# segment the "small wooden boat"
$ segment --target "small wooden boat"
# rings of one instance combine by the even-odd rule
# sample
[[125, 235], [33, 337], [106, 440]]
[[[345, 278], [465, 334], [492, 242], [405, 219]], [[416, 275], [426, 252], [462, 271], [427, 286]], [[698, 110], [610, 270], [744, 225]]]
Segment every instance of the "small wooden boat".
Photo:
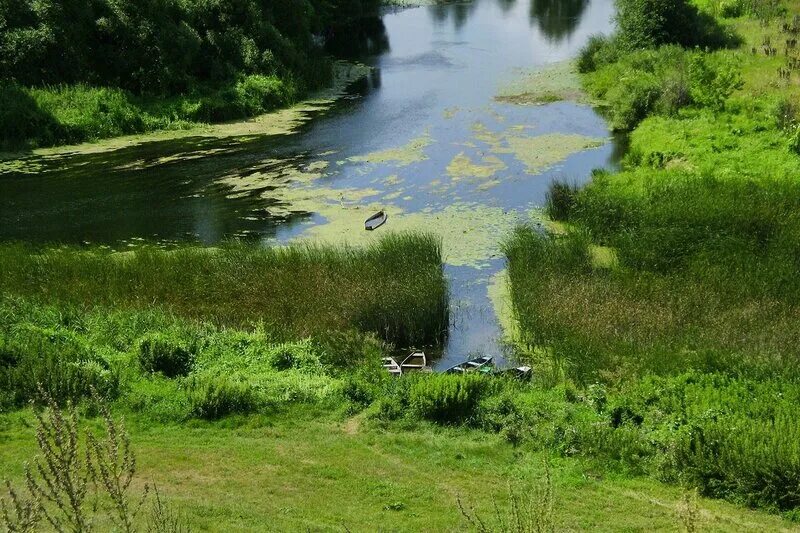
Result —
[[424, 352], [420, 351], [413, 352], [402, 361], [401, 366], [402, 372], [413, 371], [422, 371], [427, 370], [427, 358]]
[[383, 225], [388, 219], [388, 215], [384, 211], [380, 211], [368, 218], [365, 222], [365, 229], [368, 231], [372, 231]]
[[481, 356], [476, 358], [475, 358], [454, 366], [447, 370], [446, 373], [456, 374], [461, 373], [473, 372], [490, 373], [494, 368], [492, 363], [493, 357], [491, 356]]
[[501, 374], [521, 380], [525, 381], [531, 379], [532, 375], [532, 368], [529, 366], [519, 366], [521, 367], [510, 368], [502, 370], [500, 373]]
[[383, 361], [383, 368], [387, 370], [390, 375], [395, 376], [399, 376], [403, 373], [401, 367], [394, 358], [390, 357], [384, 357], [382, 361]]

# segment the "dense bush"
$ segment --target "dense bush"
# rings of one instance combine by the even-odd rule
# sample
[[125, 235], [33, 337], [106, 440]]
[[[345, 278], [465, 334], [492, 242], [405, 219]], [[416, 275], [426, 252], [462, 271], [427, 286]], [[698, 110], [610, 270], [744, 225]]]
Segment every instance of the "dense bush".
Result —
[[477, 374], [457, 375], [438, 374], [428, 376], [417, 381], [410, 389], [410, 403], [415, 412], [422, 418], [441, 423], [456, 423], [468, 420], [472, 417], [486, 387], [486, 378]]
[[92, 388], [109, 397], [115, 397], [119, 391], [120, 385], [119, 372], [100, 351], [89, 343], [80, 335], [65, 329], [57, 328], [43, 328], [24, 322], [8, 332], [0, 332], [0, 409], [20, 406], [31, 400], [40, 400], [39, 387], [58, 403], [68, 400], [76, 401], [89, 396]]
[[639, 51], [628, 54], [588, 75], [585, 81], [588, 90], [607, 105], [607, 110], [612, 127], [618, 130], [631, 130], [647, 117], [653, 115], [675, 116], [682, 108], [691, 106], [708, 108], [714, 111], [721, 111], [732, 94], [743, 85], [738, 64], [720, 56], [710, 56], [702, 52], [688, 51], [676, 46], [663, 46], [657, 49]]
[[616, 0], [616, 9], [617, 38], [621, 47], [629, 51], [647, 49], [669, 44], [673, 44], [689, 47], [699, 46], [717, 48], [730, 43], [731, 39], [713, 17], [699, 11], [689, 0]]
[[312, 36], [323, 33], [334, 24], [344, 24], [374, 11], [378, 3], [372, 0], [299, 1], [225, 0], [214, 2], [186, 2], [175, 0], [149, 0], [137, 2], [117, 2], [110, 0], [22, 0], [0, 4], [0, 70], [7, 77], [26, 85], [87, 82], [124, 88], [139, 94], [183, 92], [198, 82], [217, 82], [248, 74], [277, 75], [282, 78], [294, 75], [303, 83], [317, 85], [328, 77], [317, 61], [319, 54]]
[[194, 356], [190, 350], [179, 341], [168, 335], [160, 333], [150, 335], [142, 340], [139, 345], [138, 359], [143, 371], [151, 373], [159, 372], [170, 378], [187, 375], [192, 370]]
[[651, 473], [667, 481], [678, 481], [699, 488], [704, 495], [743, 501], [749, 505], [784, 510], [800, 508], [800, 441], [796, 421], [800, 391], [795, 383], [770, 381], [761, 382], [715, 374], [689, 373], [669, 378], [647, 378], [608, 395], [607, 403], [594, 407], [601, 420], [579, 425], [578, 445], [582, 453], [613, 458], [638, 471]]

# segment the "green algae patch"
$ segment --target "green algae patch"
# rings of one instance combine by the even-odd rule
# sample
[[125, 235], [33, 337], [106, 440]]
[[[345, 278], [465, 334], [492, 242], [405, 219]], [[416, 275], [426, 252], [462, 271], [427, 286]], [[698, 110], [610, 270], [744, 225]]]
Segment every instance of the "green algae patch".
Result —
[[[573, 154], [605, 145], [607, 140], [572, 134], [553, 133], [535, 136], [531, 136], [524, 134], [530, 127], [522, 125], [515, 125], [501, 132], [491, 131], [484, 123], [477, 122], [472, 125], [473, 139], [488, 145], [491, 152], [495, 154], [512, 154], [526, 166], [527, 173], [535, 175], [563, 161]], [[453, 163], [466, 166], [463, 159]]]
[[428, 159], [428, 156], [424, 153], [425, 149], [434, 142], [428, 131], [420, 137], [413, 139], [403, 146], [382, 150], [359, 156], [355, 156], [348, 159], [350, 162], [379, 164], [382, 163], [394, 163], [398, 166], [405, 166]]
[[487, 285], [487, 291], [489, 299], [492, 305], [503, 335], [503, 341], [507, 343], [514, 343], [519, 337], [519, 331], [517, 322], [514, 317], [513, 304], [511, 293], [511, 288], [507, 270], [503, 269], [491, 277]]
[[487, 144], [491, 147], [491, 151], [495, 153], [510, 153], [509, 149], [503, 146], [504, 135], [500, 133], [492, 132], [486, 125], [481, 122], [475, 122], [472, 127], [473, 138], [478, 141]]
[[510, 135], [505, 139], [511, 151], [519, 161], [525, 165], [527, 173], [535, 175], [563, 161], [572, 155], [590, 149], [600, 147], [608, 142], [604, 140], [575, 134], [566, 134], [556, 133], [531, 137]]
[[250, 192], [267, 188], [282, 187], [287, 187], [293, 184], [308, 184], [324, 176], [323, 168], [315, 167], [315, 171], [311, 168], [313, 165], [298, 166], [293, 160], [272, 159], [259, 163], [264, 170], [244, 174], [240, 173], [224, 176], [218, 179], [217, 183], [229, 187], [229, 196]]
[[475, 163], [462, 151], [447, 165], [447, 173], [455, 180], [462, 178], [469, 177], [481, 179], [487, 179], [492, 177], [498, 172], [507, 168], [505, 163], [495, 156], [487, 156], [482, 158], [482, 164]]
[[507, 81], [501, 85], [495, 97], [498, 102], [520, 105], [538, 105], [560, 101], [571, 101], [588, 103], [588, 98], [582, 89], [579, 75], [571, 60], [554, 64], [541, 69], [518, 71], [513, 79]]
[[[317, 206], [308, 206], [310, 211], [316, 212], [326, 218], [326, 223], [310, 227], [301, 234], [299, 240], [359, 246], [374, 242], [385, 232], [425, 231], [441, 236], [445, 263], [456, 266], [471, 266], [480, 268], [488, 265], [489, 261], [501, 254], [500, 246], [504, 235], [508, 235], [520, 221], [520, 213], [474, 203], [464, 203], [452, 204], [440, 210], [428, 209], [421, 212], [405, 213], [400, 207], [384, 204], [378, 201], [355, 203], [349, 201], [341, 202], [321, 201]], [[376, 231], [370, 232], [364, 231], [364, 220], [375, 212], [382, 209], [388, 213], [387, 223]]]
[[395, 174], [393, 174], [383, 179], [383, 184], [390, 187], [402, 184], [404, 181], [404, 179]]

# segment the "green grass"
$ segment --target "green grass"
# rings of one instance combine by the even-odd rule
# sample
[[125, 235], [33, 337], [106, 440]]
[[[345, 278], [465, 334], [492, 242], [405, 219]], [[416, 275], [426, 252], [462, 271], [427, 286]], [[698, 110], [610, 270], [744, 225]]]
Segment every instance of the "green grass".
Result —
[[388, 236], [375, 245], [364, 249], [312, 246], [266, 247], [232, 244], [213, 249], [189, 247], [168, 251], [146, 247], [124, 254], [66, 248], [36, 250], [20, 245], [1, 245], [0, 250], [0, 292], [82, 308], [99, 306], [116, 310], [162, 308], [183, 317], [201, 319], [220, 325], [243, 326], [261, 323], [269, 330], [286, 332], [287, 337], [297, 338], [322, 332], [356, 330], [374, 333], [400, 346], [438, 344], [448, 329], [448, 291], [442, 268], [441, 244], [434, 236], [413, 234], [396, 234]]
[[[402, 531], [435, 530], [462, 530], [467, 526], [458, 509], [457, 498], [487, 518], [492, 516], [492, 496], [504, 507], [508, 499], [508, 483], [519, 490], [530, 490], [544, 484], [543, 453], [513, 447], [498, 438], [480, 432], [420, 426], [413, 430], [381, 429], [356, 419], [341, 419], [305, 410], [281, 414], [191, 425], [158, 425], [134, 416], [127, 418], [139, 464], [137, 483], [154, 482], [194, 530], [216, 530], [249, 531], [268, 527], [275, 530], [331, 530], [374, 531], [376, 527]], [[646, 480], [604, 472], [589, 461], [553, 458], [551, 465], [554, 493], [555, 524], [559, 530], [643, 531], [680, 529], [682, 490]], [[745, 531], [789, 529], [792, 525], [777, 518], [716, 501], [701, 499], [699, 525], [705, 531]], [[35, 447], [26, 412], [0, 418], [0, 476], [19, 480], [22, 461], [29, 458]]]

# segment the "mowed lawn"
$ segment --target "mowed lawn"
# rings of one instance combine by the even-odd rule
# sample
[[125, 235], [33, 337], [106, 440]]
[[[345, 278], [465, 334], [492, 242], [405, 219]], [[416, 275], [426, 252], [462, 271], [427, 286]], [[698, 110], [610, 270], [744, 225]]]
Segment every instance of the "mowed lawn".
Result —
[[[325, 414], [296, 413], [265, 417], [261, 416], [179, 426], [156, 426], [133, 419], [128, 422], [139, 463], [137, 483], [155, 483], [194, 531], [453, 531], [469, 529], [457, 504], [459, 497], [466, 508], [474, 507], [483, 518], [491, 518], [493, 497], [501, 509], [506, 509], [510, 483], [517, 494], [534, 494], [544, 488], [545, 457], [540, 453], [512, 447], [496, 436], [476, 431], [425, 427], [407, 431], [400, 429], [381, 429], [359, 419], [336, 420]], [[607, 473], [579, 459], [552, 459], [550, 469], [553, 482], [555, 522], [558, 530], [628, 531], [683, 530], [682, 513], [684, 492], [679, 488], [648, 480]], [[699, 529], [706, 531], [769, 531], [799, 529], [776, 516], [744, 509], [716, 500], [698, 499]], [[35, 451], [30, 414], [17, 413], [0, 419], [0, 477], [19, 481], [23, 464]]]

